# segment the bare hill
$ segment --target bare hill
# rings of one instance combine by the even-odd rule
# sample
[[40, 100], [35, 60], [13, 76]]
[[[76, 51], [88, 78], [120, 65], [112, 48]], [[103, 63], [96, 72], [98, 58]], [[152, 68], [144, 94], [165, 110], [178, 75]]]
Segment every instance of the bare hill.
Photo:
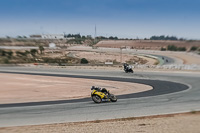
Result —
[[178, 47], [186, 47], [187, 51], [188, 50], [193, 46], [200, 47], [200, 41], [173, 41], [153, 40], [106, 40], [98, 42], [95, 46], [100, 47], [109, 47], [116, 48], [125, 47], [123, 46], [129, 47], [133, 49], [143, 49], [160, 50], [163, 46], [163, 48], [167, 48], [168, 45], [174, 45]]

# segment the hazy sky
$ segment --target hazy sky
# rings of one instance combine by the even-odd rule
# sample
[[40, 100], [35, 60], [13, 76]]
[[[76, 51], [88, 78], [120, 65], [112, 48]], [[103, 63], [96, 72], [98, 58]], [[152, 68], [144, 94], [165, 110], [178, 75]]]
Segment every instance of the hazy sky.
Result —
[[135, 38], [137, 37], [142, 38], [146, 37], [148, 38], [153, 35], [174, 35], [178, 37], [183, 37], [189, 39], [200, 39], [200, 0], [0, 0], [0, 36], [2, 37], [7, 35], [9, 36], [37, 34], [62, 34], [63, 32], [70, 33], [79, 33], [86, 36], [87, 34], [94, 35], [94, 28], [96, 23], [97, 29], [97, 35], [125, 37], [130, 38]]

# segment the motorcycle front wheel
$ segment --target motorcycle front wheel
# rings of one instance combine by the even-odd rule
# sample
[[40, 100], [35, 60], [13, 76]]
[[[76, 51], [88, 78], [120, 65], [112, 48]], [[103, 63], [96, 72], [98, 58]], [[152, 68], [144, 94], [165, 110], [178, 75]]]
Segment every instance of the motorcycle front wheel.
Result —
[[94, 95], [93, 94], [92, 99], [95, 103], [101, 103], [102, 101], [102, 100], [98, 95]]
[[111, 95], [110, 98], [111, 102], [116, 102], [117, 101], [117, 97], [115, 95]]

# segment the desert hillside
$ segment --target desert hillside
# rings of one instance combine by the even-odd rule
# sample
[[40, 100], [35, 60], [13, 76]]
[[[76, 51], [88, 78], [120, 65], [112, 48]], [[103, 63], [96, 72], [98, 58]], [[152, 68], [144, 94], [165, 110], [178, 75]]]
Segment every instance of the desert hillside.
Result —
[[110, 47], [115, 48], [126, 47], [124, 46], [129, 47], [133, 49], [145, 49], [160, 50], [163, 46], [163, 48], [167, 48], [168, 45], [174, 45], [178, 47], [186, 47], [187, 51], [188, 50], [193, 46], [200, 47], [200, 41], [172, 41], [166, 40], [168, 41], [158, 40], [103, 40], [105, 41], [101, 41], [94, 46], [101, 47]]

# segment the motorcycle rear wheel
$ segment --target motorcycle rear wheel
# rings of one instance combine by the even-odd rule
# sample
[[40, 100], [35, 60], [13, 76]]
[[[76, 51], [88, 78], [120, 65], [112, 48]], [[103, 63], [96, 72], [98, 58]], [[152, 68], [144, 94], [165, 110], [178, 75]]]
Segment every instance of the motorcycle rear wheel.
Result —
[[95, 103], [101, 103], [102, 101], [102, 100], [98, 95], [94, 95], [93, 94], [92, 99]]

